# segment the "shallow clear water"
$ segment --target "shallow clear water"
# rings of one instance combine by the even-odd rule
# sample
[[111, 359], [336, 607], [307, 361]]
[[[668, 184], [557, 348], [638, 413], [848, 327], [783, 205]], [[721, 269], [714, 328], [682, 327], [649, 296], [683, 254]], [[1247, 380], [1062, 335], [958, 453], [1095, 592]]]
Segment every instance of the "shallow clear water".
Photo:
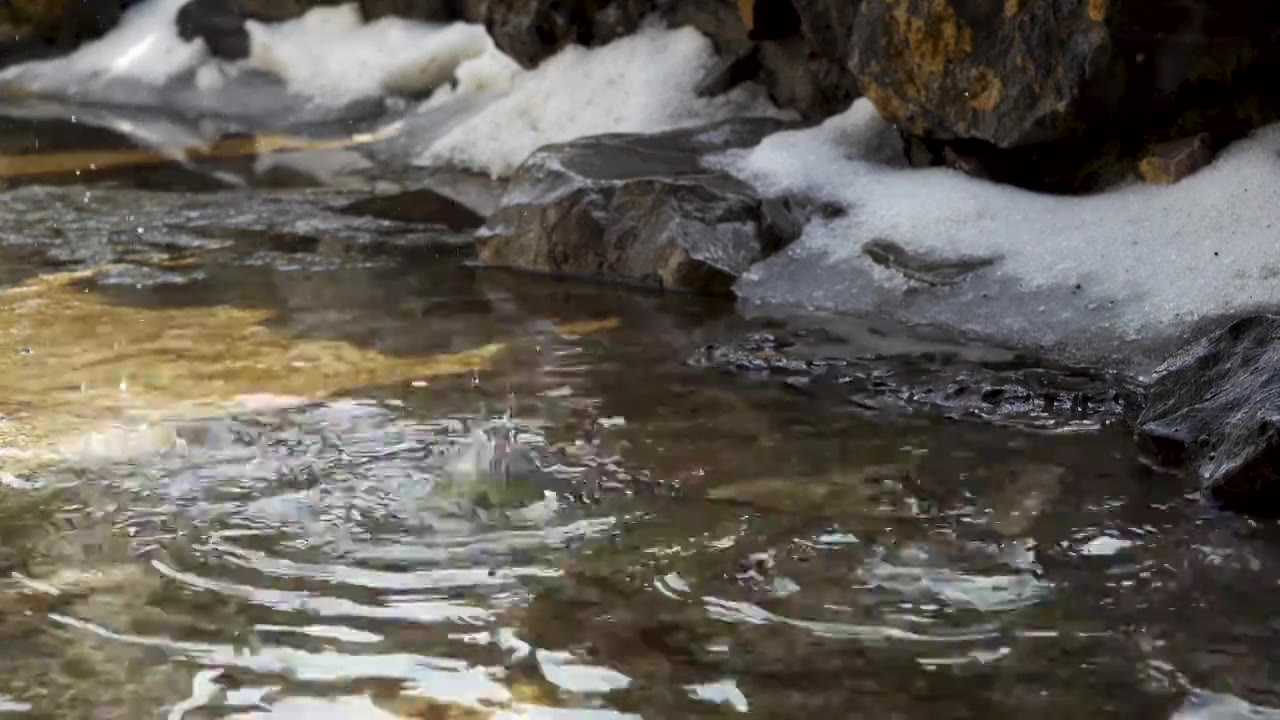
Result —
[[867, 413], [684, 365], [688, 351], [745, 323], [722, 303], [463, 269], [455, 236], [329, 212], [353, 191], [235, 189], [201, 193], [142, 192], [156, 177], [141, 170], [108, 183], [62, 177], [57, 188], [15, 181], [1, 194], [0, 385], [0, 715], [37, 718], [693, 718], [730, 717], [1003, 718], [1280, 718], [1273, 601], [1280, 551], [1276, 527], [1214, 512], [1141, 463], [1124, 426], [1022, 430], [917, 413]]

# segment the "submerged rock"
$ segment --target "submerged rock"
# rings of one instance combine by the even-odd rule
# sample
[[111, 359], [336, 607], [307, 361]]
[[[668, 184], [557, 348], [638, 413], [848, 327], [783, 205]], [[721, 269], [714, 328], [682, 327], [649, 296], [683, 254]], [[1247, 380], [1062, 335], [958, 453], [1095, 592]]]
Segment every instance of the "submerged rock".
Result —
[[478, 235], [479, 259], [485, 265], [634, 282], [669, 289], [724, 294], [742, 272], [799, 235], [798, 207], [787, 201], [762, 199], [745, 182], [701, 165], [703, 155], [752, 144], [783, 126], [775, 120], [747, 119], [651, 135], [602, 135], [545, 147], [527, 159], [511, 179], [501, 206]]
[[356, 201], [339, 208], [339, 212], [352, 215], [373, 217], [400, 222], [439, 225], [455, 231], [471, 230], [483, 226], [484, 220], [482, 216], [462, 203], [427, 188], [422, 188], [389, 195], [378, 195]]
[[1193, 468], [1207, 491], [1230, 507], [1255, 514], [1280, 515], [1280, 493], [1276, 493], [1280, 475], [1280, 316], [1262, 315], [1241, 319], [1174, 355], [1155, 372], [1148, 405], [1138, 420], [1137, 433], [1163, 465]]
[[818, 398], [837, 399], [867, 410], [911, 411], [921, 409], [936, 411], [957, 419], [965, 418], [1035, 427], [1054, 427], [1076, 422], [1096, 423], [1134, 415], [1142, 397], [1133, 383], [1116, 374], [1085, 368], [1039, 366], [1024, 358], [984, 362], [967, 361], [941, 352], [917, 352], [895, 356], [865, 355], [846, 347], [842, 339], [822, 330], [795, 330], [784, 335], [761, 331], [723, 344], [708, 345], [694, 352], [688, 359], [690, 365], [742, 375], [779, 380], [798, 391]]

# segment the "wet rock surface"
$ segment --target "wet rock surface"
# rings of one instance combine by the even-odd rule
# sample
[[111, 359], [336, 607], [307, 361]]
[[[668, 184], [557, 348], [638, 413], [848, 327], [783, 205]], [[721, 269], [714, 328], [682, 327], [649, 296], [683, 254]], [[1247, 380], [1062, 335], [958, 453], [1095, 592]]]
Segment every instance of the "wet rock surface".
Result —
[[1148, 406], [1138, 420], [1137, 433], [1163, 465], [1190, 467], [1212, 495], [1234, 509], [1269, 515], [1280, 513], [1275, 487], [1280, 471], [1280, 316], [1261, 315], [1241, 319], [1174, 355], [1155, 372]]
[[893, 411], [934, 410], [956, 419], [971, 419], [1028, 426], [1061, 426], [1076, 422], [1095, 423], [1135, 416], [1141, 407], [1142, 389], [1134, 382], [1116, 374], [1085, 368], [1056, 368], [1015, 357], [1002, 362], [972, 362], [946, 352], [922, 352], [897, 356], [859, 355], [842, 338], [822, 329], [759, 331], [731, 341], [705, 346], [688, 356], [689, 365], [738, 375], [779, 381], [804, 394], [823, 399], [835, 399], [866, 410]]
[[743, 120], [653, 135], [613, 135], [593, 137], [543, 148], [528, 159], [512, 178], [501, 207], [478, 233], [479, 260], [486, 265], [636, 283], [666, 289], [727, 294], [734, 278], [796, 237], [802, 224], [796, 204], [786, 199], [764, 199], [742, 181], [702, 166], [699, 158], [713, 152], [752, 144], [784, 125], [774, 120]]
[[340, 208], [339, 212], [352, 215], [374, 217], [391, 221], [439, 225], [455, 231], [471, 230], [484, 225], [484, 219], [480, 214], [457, 201], [427, 188], [423, 188], [394, 194], [374, 196], [356, 201]]

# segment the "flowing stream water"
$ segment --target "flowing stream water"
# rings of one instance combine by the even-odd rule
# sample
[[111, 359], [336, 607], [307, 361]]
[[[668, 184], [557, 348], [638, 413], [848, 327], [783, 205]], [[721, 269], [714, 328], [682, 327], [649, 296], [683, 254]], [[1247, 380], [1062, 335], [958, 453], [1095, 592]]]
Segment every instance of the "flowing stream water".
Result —
[[1142, 463], [1123, 423], [1000, 426], [921, 411], [890, 413], [820, 402], [776, 384], [721, 375], [683, 362], [691, 350], [747, 322], [724, 302], [470, 269], [462, 263], [464, 239], [441, 230], [332, 212], [361, 193], [341, 188], [233, 188], [161, 158], [122, 157], [92, 132], [40, 120], [8, 123], [10, 137], [35, 131], [60, 140], [58, 157], [43, 151], [0, 158], [0, 717], [34, 718], [762, 718], [1280, 718], [1280, 628], [1271, 609], [1280, 595], [1280, 534], [1275, 526], [1217, 512]]

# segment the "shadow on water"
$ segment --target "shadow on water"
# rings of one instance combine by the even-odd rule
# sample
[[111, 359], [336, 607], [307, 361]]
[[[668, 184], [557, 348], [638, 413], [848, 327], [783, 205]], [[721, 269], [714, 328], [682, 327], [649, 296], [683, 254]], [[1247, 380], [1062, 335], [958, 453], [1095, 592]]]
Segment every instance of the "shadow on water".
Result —
[[[723, 304], [461, 268], [462, 245], [444, 231], [328, 212], [352, 197], [345, 189], [177, 194], [72, 184], [22, 187], [0, 194], [4, 332], [0, 410], [0, 639], [10, 659], [0, 677], [0, 712], [23, 717], [697, 718], [730, 717], [980, 718], [1003, 717], [1211, 718], [1280, 716], [1270, 598], [1279, 561], [1275, 526], [1213, 513], [1140, 463], [1123, 424], [1030, 429], [953, 421], [936, 412], [872, 413], [692, 367], [682, 360], [711, 337], [751, 326]], [[869, 352], [937, 344], [878, 332], [848, 341]]]

